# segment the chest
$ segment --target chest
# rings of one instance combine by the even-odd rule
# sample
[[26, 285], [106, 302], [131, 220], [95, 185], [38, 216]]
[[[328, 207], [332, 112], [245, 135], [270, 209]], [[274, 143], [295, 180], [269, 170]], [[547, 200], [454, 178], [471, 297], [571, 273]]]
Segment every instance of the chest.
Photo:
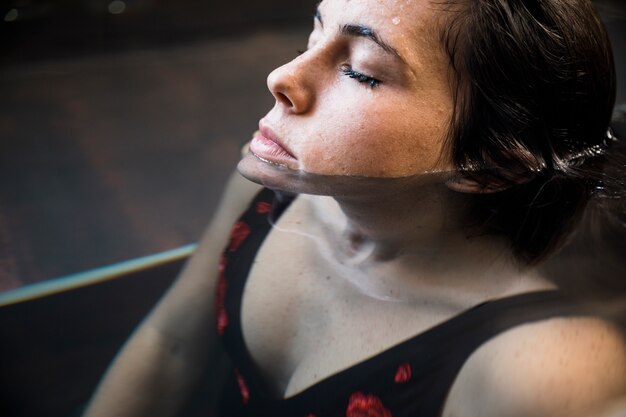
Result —
[[284, 214], [280, 221], [267, 237], [257, 254], [246, 283], [242, 303], [242, 328], [247, 347], [268, 385], [272, 387], [277, 395], [289, 396], [300, 391], [324, 378], [349, 367], [413, 336], [451, 316], [455, 312], [434, 308], [428, 304], [392, 302], [366, 295], [358, 287], [358, 280], [368, 280], [361, 270], [338, 260], [334, 255], [332, 242], [328, 242], [320, 231], [302, 224], [302, 209], [296, 206]]

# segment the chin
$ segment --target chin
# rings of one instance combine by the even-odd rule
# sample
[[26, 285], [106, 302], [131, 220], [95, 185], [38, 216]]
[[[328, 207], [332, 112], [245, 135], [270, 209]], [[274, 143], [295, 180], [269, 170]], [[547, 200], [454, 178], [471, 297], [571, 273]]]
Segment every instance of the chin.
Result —
[[239, 163], [237, 169], [246, 178], [267, 188], [292, 194], [306, 194], [336, 197], [382, 197], [405, 192], [416, 186], [421, 186], [432, 181], [426, 180], [431, 176], [423, 175], [395, 178], [340, 175], [327, 175], [315, 174], [300, 170], [294, 170], [282, 165], [273, 164], [260, 159], [253, 154], [249, 153]]
[[249, 152], [238, 164], [237, 169], [241, 175], [251, 181], [270, 189], [292, 193], [303, 193], [300, 176], [302, 171], [292, 169], [285, 166], [264, 161]]
[[292, 194], [305, 194], [331, 196], [336, 196], [348, 194], [354, 191], [355, 177], [314, 174], [303, 170], [293, 169], [283, 165], [275, 164], [261, 160], [253, 154], [249, 153], [238, 163], [237, 170], [246, 178], [267, 188]]

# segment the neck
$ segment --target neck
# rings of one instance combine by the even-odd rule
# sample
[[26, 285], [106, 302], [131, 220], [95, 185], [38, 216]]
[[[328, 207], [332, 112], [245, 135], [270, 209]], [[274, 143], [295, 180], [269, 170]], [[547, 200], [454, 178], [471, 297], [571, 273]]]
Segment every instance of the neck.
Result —
[[416, 188], [397, 190], [377, 194], [334, 198], [346, 219], [343, 235], [343, 239], [356, 251], [361, 247], [369, 247], [378, 258], [388, 260], [405, 253], [422, 252], [431, 252], [440, 248], [449, 247], [452, 242], [465, 235], [468, 231], [462, 195], [450, 191], [440, 184], [426, 184]]
[[[437, 294], [462, 294], [466, 301], [502, 295], [522, 290], [531, 290], [545, 285], [540, 278], [532, 276], [532, 271], [525, 271], [514, 262], [508, 246], [501, 237], [478, 232], [468, 216], [466, 195], [450, 191], [440, 183], [407, 188], [390, 188], [383, 192], [378, 189], [370, 192], [325, 199], [317, 213], [320, 222], [327, 225], [326, 234], [339, 263], [359, 268], [369, 285], [372, 279], [385, 288], [405, 288], [404, 295], [412, 292], [426, 294], [425, 289], [429, 288]], [[419, 282], [419, 292], [415, 286]]]

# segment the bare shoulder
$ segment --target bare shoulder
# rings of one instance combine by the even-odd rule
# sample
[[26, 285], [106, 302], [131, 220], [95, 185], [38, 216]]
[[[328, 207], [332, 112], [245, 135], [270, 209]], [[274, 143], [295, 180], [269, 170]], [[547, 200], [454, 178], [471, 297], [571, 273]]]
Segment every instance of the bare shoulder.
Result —
[[181, 322], [189, 322], [193, 319], [200, 321], [211, 320], [213, 308], [213, 298], [209, 295], [213, 293], [217, 279], [218, 264], [221, 252], [227, 243], [233, 224], [250, 203], [254, 195], [260, 190], [260, 186], [249, 181], [235, 171], [231, 176], [224, 190], [223, 196], [209, 225], [206, 229], [192, 256], [188, 261], [174, 284], [164, 296], [148, 318], [147, 323], [165, 333], [172, 335], [176, 338], [180, 338]]
[[537, 417], [584, 416], [598, 415], [594, 410], [598, 410], [626, 394], [626, 345], [623, 334], [614, 324], [595, 318], [557, 318], [519, 326], [504, 333], [484, 344], [466, 362], [453, 385], [447, 400], [443, 417], [481, 416], [488, 417], [500, 417], [533, 416]]

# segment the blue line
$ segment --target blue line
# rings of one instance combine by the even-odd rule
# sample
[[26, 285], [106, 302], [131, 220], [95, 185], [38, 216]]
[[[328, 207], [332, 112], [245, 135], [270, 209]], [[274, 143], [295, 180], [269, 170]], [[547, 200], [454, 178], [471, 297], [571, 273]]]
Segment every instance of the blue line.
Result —
[[86, 271], [43, 281], [0, 293], [0, 307], [54, 294], [117, 278], [123, 275], [169, 262], [184, 258], [191, 255], [197, 246], [196, 244], [190, 244], [175, 249], [106, 266], [101, 267]]

